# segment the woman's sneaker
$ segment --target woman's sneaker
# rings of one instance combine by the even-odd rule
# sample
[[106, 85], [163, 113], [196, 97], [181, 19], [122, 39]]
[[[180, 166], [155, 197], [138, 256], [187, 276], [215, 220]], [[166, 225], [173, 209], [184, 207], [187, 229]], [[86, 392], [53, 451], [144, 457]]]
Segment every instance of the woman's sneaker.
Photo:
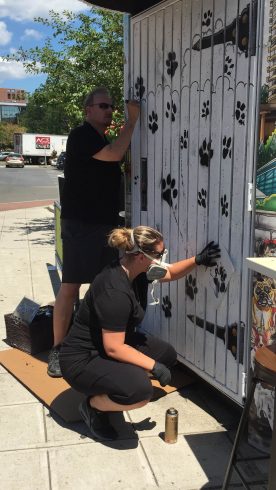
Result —
[[79, 406], [79, 411], [84, 421], [88, 427], [94, 439], [101, 441], [108, 441], [112, 440], [117, 439], [118, 435], [114, 428], [110, 424], [108, 416], [108, 412], [103, 412], [95, 409], [90, 406], [89, 399], [85, 399]]
[[51, 350], [49, 354], [48, 361], [48, 365], [47, 374], [52, 377], [62, 377], [62, 375], [59, 360], [59, 346], [54, 346]]

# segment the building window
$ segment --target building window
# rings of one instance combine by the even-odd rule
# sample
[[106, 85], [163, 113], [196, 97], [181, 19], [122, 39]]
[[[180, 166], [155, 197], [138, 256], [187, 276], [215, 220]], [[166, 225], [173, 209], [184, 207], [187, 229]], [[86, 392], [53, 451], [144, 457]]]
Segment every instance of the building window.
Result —
[[13, 105], [15, 106], [8, 106], [0, 105], [0, 113], [1, 115], [0, 120], [3, 122], [17, 123], [17, 118], [20, 113], [24, 108], [19, 106]]

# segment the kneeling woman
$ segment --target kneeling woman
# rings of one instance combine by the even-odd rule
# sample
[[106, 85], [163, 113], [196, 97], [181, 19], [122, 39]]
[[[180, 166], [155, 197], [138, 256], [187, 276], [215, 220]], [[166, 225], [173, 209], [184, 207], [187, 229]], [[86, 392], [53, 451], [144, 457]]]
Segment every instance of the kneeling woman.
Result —
[[151, 373], [163, 386], [169, 383], [171, 378], [169, 368], [176, 363], [176, 353], [172, 346], [156, 337], [150, 336], [135, 330], [142, 322], [146, 310], [148, 282], [156, 277], [162, 282], [180, 279], [188, 273], [197, 265], [213, 266], [220, 255], [218, 245], [208, 244], [202, 252], [194, 257], [171, 264], [166, 267], [162, 266], [162, 258], [165, 251], [162, 235], [156, 230], [145, 226], [139, 226], [133, 229], [122, 228], [113, 230], [109, 238], [109, 245], [118, 249], [122, 256], [121, 260], [108, 266], [97, 276], [87, 292], [76, 315], [73, 325], [63, 342], [60, 352], [60, 362], [63, 378], [75, 389], [88, 397], [79, 407], [81, 415], [88, 426], [94, 438], [101, 440], [108, 440], [116, 438], [117, 434], [109, 422], [108, 412], [132, 410], [143, 406], [149, 402], [152, 396], [152, 386], [147, 373]]

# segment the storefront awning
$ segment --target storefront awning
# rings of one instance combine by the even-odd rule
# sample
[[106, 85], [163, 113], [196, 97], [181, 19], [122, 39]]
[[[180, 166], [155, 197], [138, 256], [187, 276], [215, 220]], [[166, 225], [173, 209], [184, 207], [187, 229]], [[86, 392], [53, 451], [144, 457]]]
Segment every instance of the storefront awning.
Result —
[[97, 1], [91, 0], [85, 0], [85, 3], [103, 8], [105, 8], [116, 11], [124, 12], [133, 15], [137, 14], [143, 11], [160, 2], [160, 0], [130, 0], [132, 1], [126, 0], [95, 0]]

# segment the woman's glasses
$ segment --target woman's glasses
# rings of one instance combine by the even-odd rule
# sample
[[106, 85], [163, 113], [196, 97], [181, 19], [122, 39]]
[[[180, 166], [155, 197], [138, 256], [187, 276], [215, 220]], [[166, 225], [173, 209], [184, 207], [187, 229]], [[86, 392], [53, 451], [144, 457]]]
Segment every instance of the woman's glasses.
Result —
[[159, 252], [157, 251], [145, 249], [143, 251], [150, 255], [151, 256], [153, 256], [158, 259], [162, 259], [163, 256], [166, 251], [165, 247], [163, 250]]
[[113, 104], [103, 103], [96, 103], [94, 104], [90, 104], [90, 106], [99, 106], [100, 109], [105, 110], [109, 109], [110, 107], [113, 111], [114, 110], [114, 106]]

